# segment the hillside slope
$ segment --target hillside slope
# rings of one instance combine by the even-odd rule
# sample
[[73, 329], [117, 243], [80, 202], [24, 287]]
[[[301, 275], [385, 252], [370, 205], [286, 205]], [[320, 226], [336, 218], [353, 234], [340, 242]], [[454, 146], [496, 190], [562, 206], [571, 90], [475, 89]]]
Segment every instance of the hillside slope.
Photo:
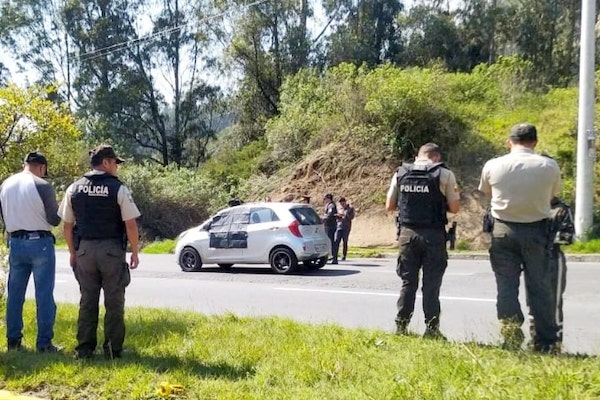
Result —
[[[275, 177], [269, 178], [268, 186], [271, 190], [268, 194], [275, 201], [300, 201], [303, 195], [311, 196], [311, 202], [320, 213], [324, 194], [333, 193], [336, 200], [343, 195], [357, 211], [350, 238], [350, 244], [356, 246], [396, 246], [395, 214], [386, 212], [384, 207], [387, 189], [396, 166], [394, 162], [384, 159], [377, 159], [367, 151], [360, 152], [350, 151], [337, 143], [324, 148], [318, 149], [305, 159]], [[482, 195], [474, 189], [480, 168], [468, 171], [460, 170], [455, 171], [459, 182], [466, 182], [466, 186], [461, 188], [461, 211], [456, 215], [449, 214], [449, 221], [458, 221], [457, 242], [473, 250], [487, 247], [486, 236], [481, 230], [481, 222], [484, 211]], [[252, 197], [261, 198], [257, 193]]]

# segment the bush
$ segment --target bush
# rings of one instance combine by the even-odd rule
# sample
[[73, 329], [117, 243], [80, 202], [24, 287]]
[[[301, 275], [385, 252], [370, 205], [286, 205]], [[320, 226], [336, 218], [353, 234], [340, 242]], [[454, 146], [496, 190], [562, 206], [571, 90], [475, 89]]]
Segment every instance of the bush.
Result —
[[222, 190], [220, 182], [212, 181], [198, 171], [174, 166], [164, 167], [148, 163], [141, 165], [124, 165], [119, 172], [120, 179], [124, 181], [131, 190], [135, 202], [142, 214], [139, 221], [141, 233], [144, 239], [152, 241], [158, 238], [175, 238], [180, 232], [204, 221], [213, 211], [226, 205], [229, 194]]

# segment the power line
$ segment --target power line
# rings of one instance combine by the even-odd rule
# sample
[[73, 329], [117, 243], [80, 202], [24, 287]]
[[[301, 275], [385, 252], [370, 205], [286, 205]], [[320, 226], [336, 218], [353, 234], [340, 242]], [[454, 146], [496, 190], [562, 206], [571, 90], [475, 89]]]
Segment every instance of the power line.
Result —
[[[118, 43], [81, 54], [75, 58], [80, 58], [80, 61], [90, 61], [103, 56], [123, 50], [134, 44], [153, 40], [164, 35], [179, 31], [189, 25], [197, 24], [221, 17], [234, 11], [236, 11], [232, 8], [220, 13], [206, 17], [194, 22], [190, 22], [173, 27], [134, 39]], [[238, 9], [245, 9], [259, 5], [269, 0], [258, 0], [240, 7]]]

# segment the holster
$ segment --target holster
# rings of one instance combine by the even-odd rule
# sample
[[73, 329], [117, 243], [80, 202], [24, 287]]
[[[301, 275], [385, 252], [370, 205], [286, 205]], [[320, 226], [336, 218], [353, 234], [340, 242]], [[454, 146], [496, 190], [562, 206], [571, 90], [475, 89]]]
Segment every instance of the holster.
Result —
[[81, 236], [78, 231], [77, 226], [74, 226], [72, 234], [73, 234], [73, 243], [75, 250], [78, 250], [80, 246], [81, 238]]
[[494, 218], [491, 214], [491, 209], [488, 208], [484, 214], [483, 216], [482, 223], [482, 228], [483, 232], [487, 233], [491, 233], [493, 232], [494, 224]]
[[126, 233], [124, 233], [121, 238], [121, 245], [123, 250], [127, 250], [127, 245], [128, 241]]
[[446, 241], [449, 242], [449, 247], [450, 251], [455, 249], [456, 239], [456, 234], [457, 222], [453, 221], [451, 226], [446, 233]]

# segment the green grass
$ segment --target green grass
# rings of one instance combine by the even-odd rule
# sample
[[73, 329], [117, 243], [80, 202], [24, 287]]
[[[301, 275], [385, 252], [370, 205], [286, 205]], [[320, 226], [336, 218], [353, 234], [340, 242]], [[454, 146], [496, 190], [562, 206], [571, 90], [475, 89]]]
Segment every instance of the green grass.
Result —
[[[331, 325], [313, 326], [278, 318], [240, 318], [232, 314], [209, 316], [152, 309], [131, 308], [126, 311], [127, 329], [126, 347], [131, 351], [122, 359], [110, 362], [99, 357], [91, 361], [73, 360], [77, 311], [76, 306], [59, 304], [55, 343], [66, 346], [63, 354], [39, 355], [29, 351], [0, 353], [0, 388], [55, 399], [158, 399], [157, 390], [162, 381], [185, 386], [184, 394], [170, 398], [193, 399], [498, 399], [594, 399], [600, 397], [600, 358], [584, 356], [543, 356], [525, 352], [508, 352], [492, 346], [431, 341], [412, 336], [399, 337], [379, 330], [352, 330]], [[25, 311], [25, 345], [32, 349], [35, 335], [34, 303], [27, 301]], [[4, 337], [4, 327], [0, 327], [0, 334]]]
[[146, 245], [142, 248], [141, 252], [145, 254], [172, 254], [175, 252], [176, 240], [170, 239], [160, 241], [152, 242]]
[[386, 254], [397, 253], [398, 250], [397, 247], [383, 247], [379, 246], [371, 247], [355, 247], [349, 246], [348, 251], [348, 258], [381, 258], [386, 256]]
[[563, 251], [566, 253], [583, 254], [600, 253], [600, 239], [593, 239], [588, 241], [576, 242], [571, 245], [566, 246], [562, 246]]

